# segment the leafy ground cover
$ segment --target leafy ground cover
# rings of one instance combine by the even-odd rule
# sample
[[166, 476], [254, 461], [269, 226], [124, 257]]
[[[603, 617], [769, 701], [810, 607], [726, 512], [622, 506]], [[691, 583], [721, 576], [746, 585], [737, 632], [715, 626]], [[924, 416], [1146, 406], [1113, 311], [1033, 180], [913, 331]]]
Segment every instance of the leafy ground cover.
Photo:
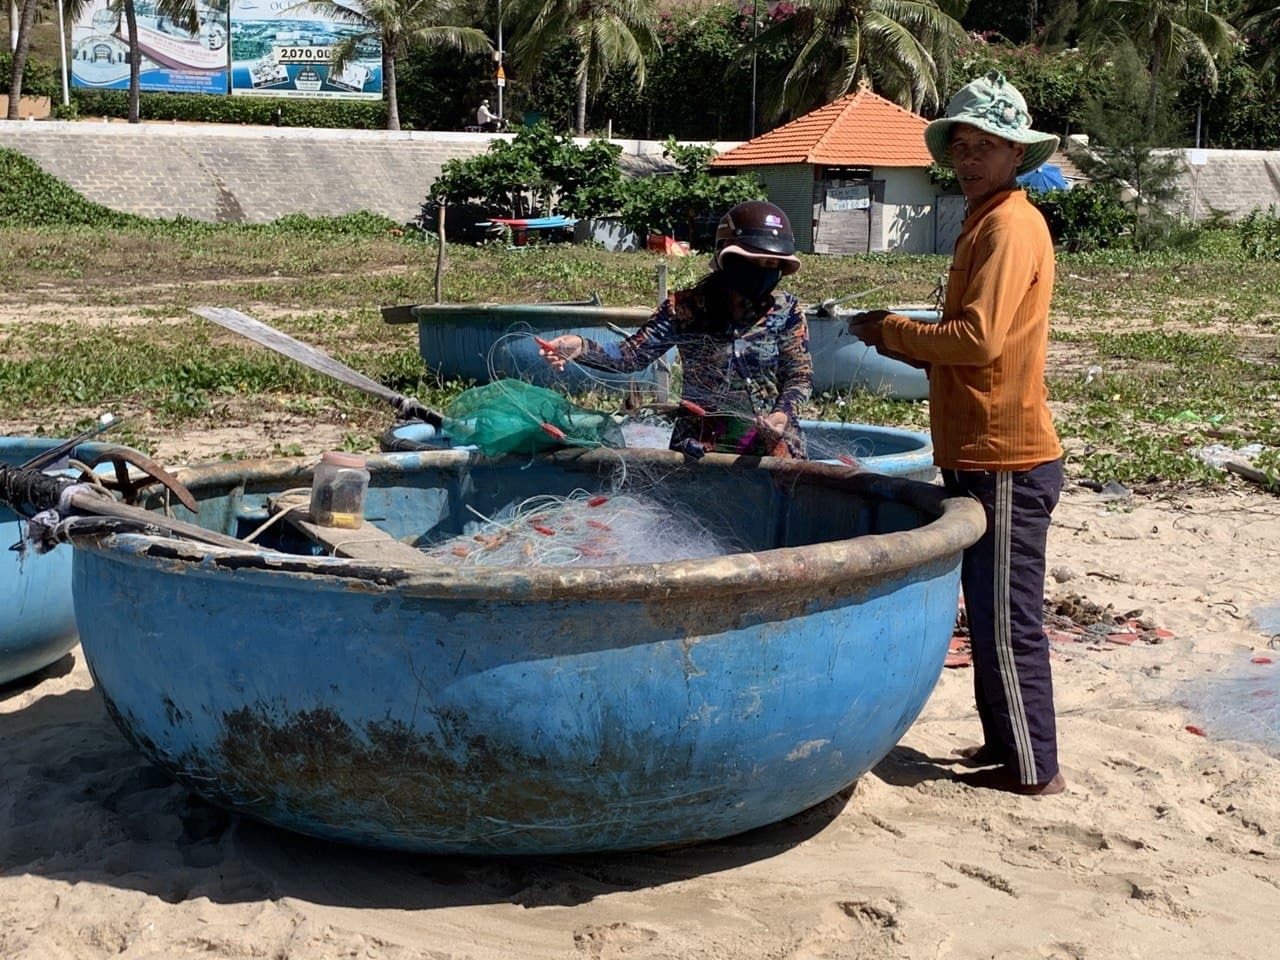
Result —
[[[196, 438], [239, 424], [249, 430], [219, 452], [229, 456], [313, 452], [326, 443], [372, 451], [390, 411], [373, 400], [188, 314], [189, 307], [208, 303], [241, 308], [382, 382], [440, 406], [468, 384], [441, 382], [426, 372], [412, 327], [385, 325], [377, 307], [434, 300], [435, 242], [369, 215], [328, 221], [297, 218], [257, 227], [109, 220], [80, 215], [77, 223], [23, 225], [0, 220], [0, 417], [8, 432], [69, 433], [109, 408], [128, 419], [117, 439], [149, 450], [200, 451]], [[1275, 477], [1280, 446], [1280, 277], [1273, 263], [1244, 259], [1231, 235], [1204, 233], [1194, 249], [1162, 254], [1060, 255], [1048, 379], [1073, 478], [1137, 486], [1236, 482], [1196, 453], [1216, 444], [1234, 450], [1260, 444], [1254, 463]], [[670, 289], [693, 281], [707, 267], [701, 255], [661, 261], [656, 255], [549, 246], [523, 248], [450, 246], [442, 282], [445, 302], [578, 300], [597, 293], [607, 305], [653, 305], [658, 263], [666, 262]], [[872, 290], [858, 305], [927, 304], [948, 263], [944, 256], [810, 256], [790, 287], [807, 303]], [[922, 429], [927, 425], [927, 405], [855, 393], [815, 397], [811, 416]], [[606, 407], [619, 398], [587, 398]]]

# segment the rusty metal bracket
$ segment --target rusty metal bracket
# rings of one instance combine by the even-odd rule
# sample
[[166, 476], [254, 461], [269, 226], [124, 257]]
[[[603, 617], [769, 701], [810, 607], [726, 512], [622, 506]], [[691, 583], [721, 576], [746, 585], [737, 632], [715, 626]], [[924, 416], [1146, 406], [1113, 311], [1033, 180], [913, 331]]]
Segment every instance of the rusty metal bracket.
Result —
[[[185, 506], [193, 512], [198, 512], [198, 503], [187, 488], [169, 472], [148, 456], [132, 448], [116, 445], [104, 445], [93, 458], [84, 462], [85, 466], [91, 468], [104, 463], [111, 463], [114, 468], [114, 479], [95, 474], [96, 480], [109, 489], [119, 491], [127, 504], [135, 504], [141, 491], [158, 482], [168, 490]], [[145, 478], [136, 478], [130, 475], [129, 466], [135, 467], [144, 474]]]

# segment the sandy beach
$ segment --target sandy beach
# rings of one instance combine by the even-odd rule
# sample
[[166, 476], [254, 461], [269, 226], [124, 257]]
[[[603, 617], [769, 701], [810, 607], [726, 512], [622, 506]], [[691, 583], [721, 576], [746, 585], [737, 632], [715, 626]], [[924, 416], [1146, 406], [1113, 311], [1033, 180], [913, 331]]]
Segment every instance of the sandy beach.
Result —
[[672, 851], [591, 857], [509, 860], [412, 857], [346, 848], [295, 836], [210, 807], [138, 755], [109, 720], [79, 648], [43, 673], [0, 689], [0, 956], [28, 960], [173, 957], [428, 960], [583, 958], [818, 960], [822, 958], [1270, 958], [1280, 933], [1280, 762], [1260, 745], [1222, 739], [1185, 692], [1214, 675], [1276, 670], [1268, 632], [1252, 618], [1280, 603], [1280, 502], [1236, 480], [1216, 493], [1112, 498], [1075, 485], [1065, 493], [1051, 536], [1049, 597], [1139, 625], [1130, 644], [1099, 629], [1053, 640], [1066, 794], [1026, 799], [954, 783], [949, 753], [977, 736], [968, 668], [946, 669], [922, 715], [891, 755], [847, 791], [785, 822], [723, 841]]

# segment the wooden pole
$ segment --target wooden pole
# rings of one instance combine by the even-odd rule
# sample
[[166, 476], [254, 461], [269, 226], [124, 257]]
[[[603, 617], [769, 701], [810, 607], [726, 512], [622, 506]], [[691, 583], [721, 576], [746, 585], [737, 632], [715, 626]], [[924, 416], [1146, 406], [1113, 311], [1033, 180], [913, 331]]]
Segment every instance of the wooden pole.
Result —
[[446, 255], [445, 251], [446, 243], [445, 238], [446, 204], [441, 204], [438, 209], [437, 229], [438, 233], [438, 250], [435, 275], [435, 300], [437, 304], [442, 303], [442, 294], [443, 274]]

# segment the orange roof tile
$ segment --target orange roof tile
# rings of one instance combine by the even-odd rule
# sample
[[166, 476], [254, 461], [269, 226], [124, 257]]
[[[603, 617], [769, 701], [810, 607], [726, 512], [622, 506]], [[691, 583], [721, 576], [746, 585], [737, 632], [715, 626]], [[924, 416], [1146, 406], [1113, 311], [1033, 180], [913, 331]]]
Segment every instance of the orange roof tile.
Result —
[[930, 165], [932, 159], [924, 143], [923, 134], [927, 120], [868, 90], [863, 90], [840, 98], [816, 110], [715, 157], [710, 163], [714, 166], [751, 166], [798, 163], [838, 166], [920, 167]]

